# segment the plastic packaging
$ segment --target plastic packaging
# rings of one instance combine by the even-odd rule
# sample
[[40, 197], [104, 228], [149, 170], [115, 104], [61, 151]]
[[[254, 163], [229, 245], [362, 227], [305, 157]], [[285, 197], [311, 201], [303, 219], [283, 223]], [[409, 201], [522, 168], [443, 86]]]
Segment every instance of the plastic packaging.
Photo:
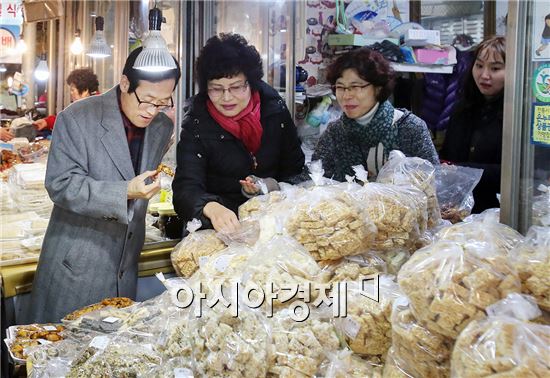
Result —
[[311, 316], [303, 322], [297, 322], [292, 319], [287, 308], [275, 313], [270, 322], [273, 345], [269, 365], [269, 373], [281, 377], [291, 377], [314, 376], [319, 366], [327, 353], [334, 353], [339, 347], [340, 343], [335, 329], [330, 319], [315, 316]]
[[218, 377], [241, 377], [248, 378], [263, 377], [267, 375], [270, 337], [267, 326], [264, 322], [264, 317], [257, 312], [244, 308], [240, 312], [239, 317], [233, 317], [227, 309], [221, 310], [217, 307], [203, 310], [201, 318], [191, 318], [189, 325], [192, 343], [192, 353], [195, 364], [194, 369], [199, 376]]
[[473, 168], [461, 166], [443, 164], [436, 167], [435, 176], [438, 201], [440, 205], [442, 218], [450, 221], [456, 223], [462, 220], [470, 214], [474, 205], [473, 195], [473, 191], [475, 187], [479, 182], [483, 173], [482, 169]]
[[401, 152], [397, 150], [392, 150], [389, 155], [389, 159], [379, 172], [376, 181], [380, 183], [399, 185], [411, 185], [424, 192], [427, 198], [428, 210], [428, 227], [432, 228], [438, 225], [441, 219], [440, 209], [437, 195], [435, 173], [435, 168], [429, 161], [416, 157], [407, 157]]
[[550, 377], [550, 327], [531, 323], [511, 316], [517, 311], [506, 307], [537, 307], [532, 303], [518, 296], [514, 299], [506, 298], [507, 303], [500, 303], [490, 312], [487, 318], [471, 322], [461, 333], [457, 340], [453, 350], [451, 364], [451, 377], [455, 378], [464, 377]]
[[221, 231], [217, 233], [217, 237], [227, 245], [233, 244], [235, 243], [244, 244], [252, 247], [258, 241], [260, 234], [260, 223], [258, 220], [250, 219], [246, 219], [241, 221], [240, 222], [240, 227], [237, 231], [231, 232], [225, 232]]
[[391, 325], [390, 321], [392, 305], [394, 300], [402, 295], [392, 276], [380, 276], [379, 280], [378, 293], [379, 297], [377, 301], [366, 296], [363, 291], [361, 282], [353, 282], [348, 284], [348, 303], [347, 310], [348, 314], [346, 318], [336, 318], [336, 324], [337, 328], [352, 351], [358, 354], [376, 357], [383, 360], [387, 351], [391, 344]]
[[27, 367], [32, 366], [31, 370], [27, 372], [29, 378], [51, 378], [64, 377], [70, 372], [70, 365], [73, 360], [86, 345], [73, 339], [68, 339], [55, 343], [28, 348], [26, 351], [28, 355], [28, 362]]
[[367, 377], [372, 378], [382, 378], [382, 372], [383, 366], [380, 364], [373, 363], [354, 354], [348, 349], [342, 349], [335, 353], [327, 353], [328, 359], [324, 361], [320, 368], [322, 374], [319, 376], [326, 378], [363, 378]]
[[541, 194], [533, 198], [532, 210], [533, 224], [534, 225], [550, 227], [550, 185], [546, 186], [541, 184], [536, 188]]
[[98, 303], [86, 306], [80, 309], [76, 310], [71, 313], [66, 315], [62, 320], [63, 322], [67, 322], [75, 320], [86, 314], [103, 308], [109, 306], [116, 308], [124, 308], [133, 305], [135, 302], [128, 298], [124, 297], [114, 297], [112, 298], [107, 298]]
[[389, 351], [384, 372], [384, 377], [413, 377], [436, 378], [447, 378], [450, 373], [450, 360], [453, 344], [453, 340], [435, 332], [431, 331], [415, 318], [410, 308], [407, 297], [401, 297], [394, 301], [391, 318], [392, 326], [392, 345]]
[[219, 239], [214, 230], [198, 230], [202, 225], [199, 220], [194, 219], [187, 224], [187, 229], [190, 234], [175, 246], [171, 254], [171, 261], [177, 274], [184, 277], [190, 277], [199, 267], [199, 259], [204, 256], [209, 256], [225, 248], [226, 246], [223, 241]]
[[520, 292], [520, 284], [519, 277], [507, 258], [507, 254], [490, 243], [466, 240], [461, 242], [441, 240], [414, 253], [398, 273], [399, 286], [410, 301], [412, 311], [416, 319], [424, 323], [430, 331], [436, 332], [448, 337], [455, 338], [473, 320], [482, 318], [486, 307], [503, 298], [511, 292]]
[[519, 244], [510, 254], [512, 263], [517, 269], [522, 285], [522, 292], [533, 296], [541, 308], [546, 311], [550, 311], [550, 227], [532, 226], [529, 230], [523, 243]]

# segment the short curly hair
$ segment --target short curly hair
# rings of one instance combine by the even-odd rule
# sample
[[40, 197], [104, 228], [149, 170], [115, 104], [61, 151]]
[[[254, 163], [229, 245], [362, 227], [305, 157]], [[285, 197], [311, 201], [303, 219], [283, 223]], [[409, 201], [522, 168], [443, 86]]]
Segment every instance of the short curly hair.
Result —
[[67, 85], [74, 85], [77, 89], [79, 94], [83, 94], [87, 89], [90, 95], [98, 91], [99, 85], [98, 79], [97, 77], [90, 68], [79, 68], [81, 69], [76, 69], [71, 72], [70, 73], [66, 80]]
[[199, 87], [199, 93], [205, 94], [207, 91], [207, 85], [210, 80], [233, 77], [241, 73], [245, 75], [249, 84], [252, 89], [258, 89], [263, 75], [263, 66], [261, 56], [257, 50], [253, 45], [249, 45], [245, 38], [238, 34], [230, 33], [222, 33], [209, 39], [201, 50], [196, 62], [196, 80]]
[[336, 81], [340, 78], [345, 70], [350, 69], [354, 69], [360, 77], [379, 89], [376, 97], [379, 102], [383, 102], [392, 94], [395, 83], [395, 74], [388, 61], [379, 53], [373, 50], [364, 47], [347, 52], [339, 57], [327, 68], [327, 80], [331, 85], [335, 85]]

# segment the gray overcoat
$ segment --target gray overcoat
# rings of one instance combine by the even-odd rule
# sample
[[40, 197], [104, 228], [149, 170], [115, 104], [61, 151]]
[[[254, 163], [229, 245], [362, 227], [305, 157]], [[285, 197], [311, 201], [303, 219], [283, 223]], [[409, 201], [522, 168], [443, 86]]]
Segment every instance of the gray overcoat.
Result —
[[[27, 323], [34, 322], [43, 323], [56, 321], [75, 309], [100, 301], [107, 297], [121, 296], [136, 298], [138, 259], [143, 246], [145, 230], [146, 200], [127, 200], [127, 183], [135, 176], [123, 123], [117, 100], [117, 86], [104, 94], [77, 101], [58, 114], [56, 121], [48, 160], [45, 185], [54, 206], [44, 240], [38, 266], [33, 284], [31, 308], [26, 315]], [[154, 170], [161, 161], [173, 132], [173, 122], [161, 112], [146, 129], [140, 171]]]

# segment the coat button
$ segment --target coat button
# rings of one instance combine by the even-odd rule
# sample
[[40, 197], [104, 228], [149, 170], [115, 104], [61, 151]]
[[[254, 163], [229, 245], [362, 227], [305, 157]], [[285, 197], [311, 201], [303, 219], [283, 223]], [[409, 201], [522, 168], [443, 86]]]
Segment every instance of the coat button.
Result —
[[120, 271], [118, 276], [120, 280], [121, 279], [123, 278], [124, 271], [122, 271], [124, 270]]
[[195, 124], [199, 124], [199, 120], [198, 119], [194, 119], [194, 122]]
[[281, 123], [281, 128], [284, 128], [285, 127], [284, 123]]
[[224, 139], [226, 137], [224, 135], [220, 135], [220, 139]]

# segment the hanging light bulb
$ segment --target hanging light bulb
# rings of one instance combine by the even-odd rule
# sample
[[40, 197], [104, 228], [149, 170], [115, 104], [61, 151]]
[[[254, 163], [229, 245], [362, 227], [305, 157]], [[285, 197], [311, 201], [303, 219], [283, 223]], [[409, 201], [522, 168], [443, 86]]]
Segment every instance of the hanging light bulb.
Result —
[[168, 49], [165, 41], [161, 34], [162, 13], [160, 9], [154, 8], [149, 11], [149, 33], [143, 43], [143, 49], [136, 59], [133, 68], [151, 72], [160, 72], [175, 69], [177, 68], [173, 58]]
[[83, 47], [80, 35], [81, 32], [79, 28], [75, 33], [75, 38], [70, 47], [70, 52], [74, 55], [78, 55], [82, 53], [83, 51]]
[[105, 39], [103, 31], [104, 23], [104, 17], [98, 16], [95, 21], [96, 31], [93, 37], [92, 37], [90, 49], [86, 55], [93, 58], [103, 58], [107, 57], [111, 55], [111, 50]]
[[3, 64], [1, 64], [0, 67], [0, 73], [3, 73], [7, 71], [7, 69], [5, 65]]
[[20, 35], [20, 37], [16, 45], [16, 49], [18, 53], [23, 54], [27, 51], [27, 46], [23, 38], [23, 35]]
[[39, 62], [35, 70], [34, 75], [35, 79], [39, 81], [44, 81], [48, 80], [49, 76], [49, 71], [46, 60], [46, 54], [42, 54]]

